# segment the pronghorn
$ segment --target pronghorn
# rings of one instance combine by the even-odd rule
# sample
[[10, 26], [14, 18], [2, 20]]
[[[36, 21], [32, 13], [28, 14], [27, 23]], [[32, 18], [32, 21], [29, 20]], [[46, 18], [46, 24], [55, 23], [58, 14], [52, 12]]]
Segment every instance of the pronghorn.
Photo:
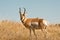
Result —
[[35, 33], [35, 29], [41, 29], [43, 32], [43, 29], [46, 29], [47, 25], [48, 25], [46, 20], [38, 18], [26, 18], [25, 13], [26, 9], [24, 7], [24, 11], [25, 12], [21, 13], [21, 8], [19, 8], [20, 19], [24, 26], [30, 30], [30, 35], [31, 37], [31, 32], [32, 30], [37, 40], [37, 37]]

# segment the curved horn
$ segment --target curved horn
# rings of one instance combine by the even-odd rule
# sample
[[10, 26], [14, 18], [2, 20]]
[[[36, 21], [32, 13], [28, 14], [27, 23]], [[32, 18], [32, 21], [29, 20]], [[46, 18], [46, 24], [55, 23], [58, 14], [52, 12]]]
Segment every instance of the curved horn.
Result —
[[26, 10], [24, 7], [24, 15], [26, 11]]
[[21, 21], [21, 8], [19, 8], [19, 13], [20, 19]]
[[21, 8], [19, 8], [19, 12], [21, 15]]

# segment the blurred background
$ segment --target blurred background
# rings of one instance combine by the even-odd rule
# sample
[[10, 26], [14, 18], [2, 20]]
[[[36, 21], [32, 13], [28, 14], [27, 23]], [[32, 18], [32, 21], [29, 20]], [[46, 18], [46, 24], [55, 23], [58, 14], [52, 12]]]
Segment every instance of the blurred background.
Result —
[[42, 18], [47, 20], [51, 23], [60, 23], [60, 0], [0, 0], [0, 20], [9, 20], [16, 21], [20, 21], [19, 16], [19, 8], [23, 8], [21, 9], [26, 8], [26, 11], [27, 17], [35, 17]]

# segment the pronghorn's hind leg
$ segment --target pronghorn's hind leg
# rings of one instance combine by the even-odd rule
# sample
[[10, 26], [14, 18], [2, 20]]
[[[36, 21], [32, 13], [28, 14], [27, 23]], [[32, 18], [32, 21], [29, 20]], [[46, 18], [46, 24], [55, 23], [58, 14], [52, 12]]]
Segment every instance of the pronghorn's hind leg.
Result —
[[42, 33], [43, 32], [45, 40], [47, 40], [47, 31], [45, 29], [41, 29]]
[[35, 32], [35, 31], [34, 27], [32, 30], [33, 30], [34, 35], [36, 39], [37, 40], [37, 36]]

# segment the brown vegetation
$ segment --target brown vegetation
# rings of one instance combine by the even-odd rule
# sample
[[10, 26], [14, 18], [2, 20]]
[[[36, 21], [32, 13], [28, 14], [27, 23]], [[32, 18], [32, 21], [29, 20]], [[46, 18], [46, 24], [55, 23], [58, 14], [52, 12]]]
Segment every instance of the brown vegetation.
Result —
[[[6, 21], [2, 20], [4, 21], [0, 21], [0, 40], [29, 40], [29, 30], [23, 26], [24, 25], [20, 22], [16, 22], [5, 20]], [[46, 40], [44, 39], [49, 40], [60, 40], [60, 29], [59, 25], [60, 27], [60, 23], [58, 26], [54, 25], [51, 26], [50, 24], [49, 28], [48, 26], [46, 30], [48, 31], [47, 36], [47, 38], [44, 38], [44, 33], [40, 30], [36, 30], [36, 33], [38, 38], [36, 39], [41, 40]], [[32, 33], [32, 39], [35, 40], [35, 36], [33, 35], [33, 31]]]

